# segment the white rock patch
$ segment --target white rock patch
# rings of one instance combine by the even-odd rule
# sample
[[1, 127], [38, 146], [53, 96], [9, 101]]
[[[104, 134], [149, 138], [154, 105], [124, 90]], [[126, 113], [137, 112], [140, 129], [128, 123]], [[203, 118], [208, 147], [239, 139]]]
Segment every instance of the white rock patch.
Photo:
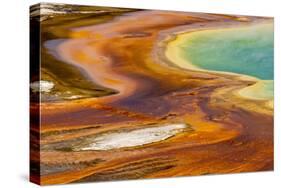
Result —
[[125, 132], [126, 131], [120, 132], [110, 133], [101, 135], [94, 138], [92, 143], [85, 147], [75, 149], [78, 150], [82, 151], [89, 150], [108, 150], [129, 147], [139, 146], [152, 143], [161, 141], [169, 138], [183, 131], [187, 126], [184, 124], [168, 124], [170, 125], [165, 125], [163, 126], [146, 128], [133, 130]]
[[54, 86], [54, 83], [49, 81], [41, 80], [40, 81], [36, 81], [30, 84], [30, 86], [33, 92], [50, 92]]

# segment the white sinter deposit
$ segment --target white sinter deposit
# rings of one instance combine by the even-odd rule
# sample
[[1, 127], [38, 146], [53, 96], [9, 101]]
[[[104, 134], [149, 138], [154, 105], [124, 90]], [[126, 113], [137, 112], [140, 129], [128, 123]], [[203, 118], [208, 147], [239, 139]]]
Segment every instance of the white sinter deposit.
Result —
[[93, 139], [91, 144], [87, 146], [75, 150], [84, 150], [82, 151], [89, 150], [108, 150], [129, 147], [139, 146], [152, 143], [161, 141], [169, 138], [179, 133], [184, 131], [184, 130], [187, 126], [184, 124], [171, 124], [167, 125], [154, 127], [145, 128], [119, 132], [107, 133], [98, 136]]
[[54, 83], [49, 81], [41, 80], [40, 81], [36, 81], [30, 84], [30, 86], [33, 92], [49, 92], [53, 89], [54, 85]]

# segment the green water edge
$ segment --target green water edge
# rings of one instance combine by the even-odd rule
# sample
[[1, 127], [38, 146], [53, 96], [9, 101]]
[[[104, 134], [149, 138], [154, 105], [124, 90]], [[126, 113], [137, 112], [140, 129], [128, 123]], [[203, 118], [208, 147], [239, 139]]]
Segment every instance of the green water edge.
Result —
[[254, 85], [243, 89], [238, 93], [242, 96], [258, 100], [273, 100], [274, 96], [274, 62], [274, 30], [273, 23], [266, 23], [236, 28], [205, 30], [196, 32], [180, 34], [172, 45], [168, 49], [173, 49], [171, 53], [175, 53], [182, 61], [177, 65], [187, 68], [193, 67], [196, 69], [214, 71], [235, 73], [256, 78], [260, 80]]

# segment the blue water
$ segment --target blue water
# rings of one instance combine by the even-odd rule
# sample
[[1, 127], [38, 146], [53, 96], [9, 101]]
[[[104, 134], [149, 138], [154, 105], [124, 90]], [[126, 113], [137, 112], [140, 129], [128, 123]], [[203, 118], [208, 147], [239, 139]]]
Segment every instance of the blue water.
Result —
[[274, 54], [274, 33], [273, 24], [264, 24], [262, 25], [245, 27], [237, 29], [227, 29], [196, 32], [186, 37], [184, 42], [180, 47], [183, 53], [184, 58], [185, 58], [194, 65], [200, 68], [218, 71], [230, 72], [253, 76], [263, 80], [273, 80]]

